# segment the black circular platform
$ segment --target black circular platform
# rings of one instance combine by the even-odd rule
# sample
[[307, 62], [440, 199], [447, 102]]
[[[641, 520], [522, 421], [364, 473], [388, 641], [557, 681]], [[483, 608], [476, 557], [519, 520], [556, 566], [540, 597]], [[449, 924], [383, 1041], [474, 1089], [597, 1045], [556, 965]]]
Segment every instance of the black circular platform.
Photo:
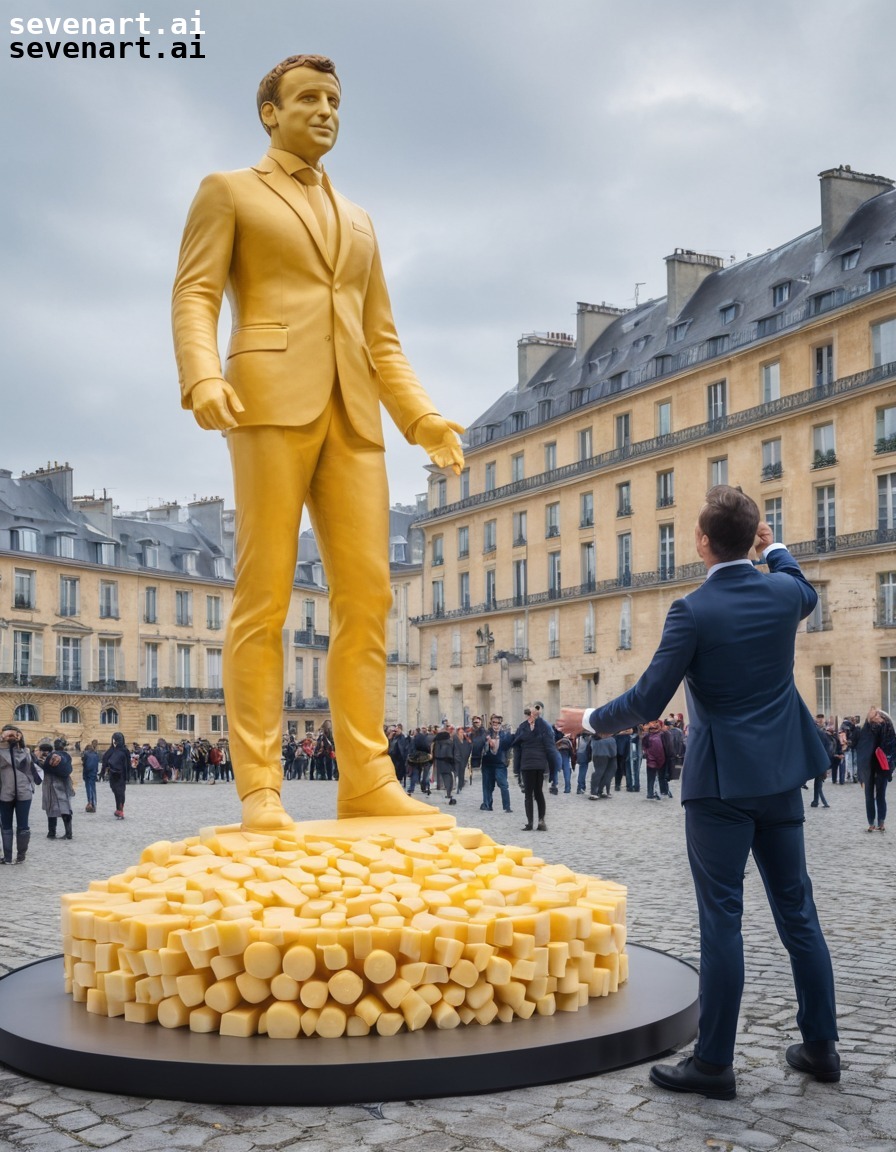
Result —
[[62, 958], [52, 957], [16, 970], [0, 979], [0, 1061], [25, 1074], [67, 1086], [93, 1090], [102, 1085], [119, 1094], [218, 1104], [347, 1104], [489, 1092], [584, 1077], [644, 1061], [689, 1041], [696, 1033], [698, 977], [694, 968], [662, 952], [629, 944], [629, 980], [617, 993], [591, 1001], [577, 1012], [441, 1031], [429, 1029], [387, 1037], [277, 1040], [262, 1035], [244, 1039], [131, 1023], [90, 1013], [63, 991]]

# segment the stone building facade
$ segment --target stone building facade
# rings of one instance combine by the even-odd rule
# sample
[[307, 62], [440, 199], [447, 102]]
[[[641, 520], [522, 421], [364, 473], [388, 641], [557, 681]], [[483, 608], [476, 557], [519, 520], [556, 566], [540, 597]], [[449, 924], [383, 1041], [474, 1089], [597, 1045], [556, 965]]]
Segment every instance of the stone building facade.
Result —
[[[873, 703], [896, 709], [896, 195], [892, 181], [841, 167], [821, 173], [821, 225], [777, 249], [727, 266], [716, 257], [680, 249], [666, 259], [668, 295], [628, 310], [580, 302], [575, 333], [528, 334], [518, 344], [518, 382], [468, 428], [465, 473], [431, 473], [427, 512], [417, 521], [426, 538], [420, 632], [422, 721], [496, 709], [515, 723], [526, 700], [542, 698], [551, 714], [563, 703], [593, 705], [631, 687], [658, 644], [667, 609], [704, 577], [692, 543], [696, 516], [707, 488], [720, 481], [743, 486], [820, 590], [819, 607], [798, 635], [795, 679], [810, 707], [835, 715], [862, 713]], [[681, 689], [669, 709], [688, 712]]]

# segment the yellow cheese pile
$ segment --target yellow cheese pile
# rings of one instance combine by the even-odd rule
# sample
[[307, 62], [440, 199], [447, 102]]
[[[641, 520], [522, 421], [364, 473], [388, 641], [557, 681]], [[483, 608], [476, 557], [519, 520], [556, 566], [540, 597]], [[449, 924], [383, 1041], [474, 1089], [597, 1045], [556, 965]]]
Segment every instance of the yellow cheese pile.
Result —
[[374, 832], [361, 839], [306, 832], [300, 823], [293, 833], [262, 835], [217, 828], [177, 843], [161, 841], [144, 850], [140, 864], [109, 880], [92, 882], [88, 892], [61, 897], [66, 989], [92, 1013], [237, 1037], [263, 1033], [276, 1038], [351, 1036], [498, 1021], [577, 1010], [591, 998], [614, 992], [627, 977], [625, 887], [536, 859], [528, 848], [499, 845], [477, 828], [402, 833]]

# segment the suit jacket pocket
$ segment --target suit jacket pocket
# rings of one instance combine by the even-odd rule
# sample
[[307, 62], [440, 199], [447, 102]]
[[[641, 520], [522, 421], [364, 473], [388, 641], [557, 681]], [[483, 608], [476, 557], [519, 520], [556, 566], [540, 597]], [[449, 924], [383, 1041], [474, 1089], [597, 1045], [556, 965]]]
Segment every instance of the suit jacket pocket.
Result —
[[232, 333], [228, 352], [228, 357], [251, 351], [285, 351], [288, 344], [288, 327], [272, 325], [266, 326], [257, 325], [238, 329]]

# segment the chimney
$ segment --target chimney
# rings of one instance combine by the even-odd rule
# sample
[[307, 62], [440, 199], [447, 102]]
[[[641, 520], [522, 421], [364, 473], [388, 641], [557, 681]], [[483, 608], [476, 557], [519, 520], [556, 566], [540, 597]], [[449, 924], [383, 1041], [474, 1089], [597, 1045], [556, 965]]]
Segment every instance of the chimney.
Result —
[[575, 342], [569, 334], [557, 332], [523, 334], [518, 343], [518, 390], [525, 388], [539, 370], [560, 347], [573, 347]]
[[894, 184], [892, 180], [880, 176], [855, 172], [848, 165], [823, 171], [819, 175], [821, 190], [822, 249], [826, 250], [854, 213], [862, 204], [879, 194], [893, 190]]
[[220, 549], [224, 551], [224, 531], [223, 524], [224, 502], [222, 498], [215, 497], [193, 501], [188, 504], [189, 519], [197, 526], [207, 539]]
[[723, 258], [697, 253], [691, 250], [676, 248], [674, 254], [666, 258], [667, 270], [667, 322], [671, 323], [678, 318], [688, 301], [708, 276], [724, 267]]
[[148, 521], [159, 523], [173, 523], [175, 524], [180, 522], [180, 507], [177, 501], [164, 503], [152, 508], [147, 509], [145, 514]]
[[50, 489], [69, 512], [73, 509], [73, 471], [68, 462], [61, 465], [56, 461], [52, 464], [48, 463], [46, 467], [37, 469], [34, 473], [23, 474], [23, 479], [30, 479], [38, 481]]
[[626, 309], [614, 307], [603, 302], [599, 305], [582, 302], [577, 302], [576, 357], [577, 362], [583, 361], [592, 345], [617, 318], [626, 314]]
[[87, 520], [108, 537], [113, 537], [113, 506], [112, 499], [104, 495], [101, 499], [94, 496], [87, 496], [75, 497], [73, 501], [75, 509], [84, 515]]

